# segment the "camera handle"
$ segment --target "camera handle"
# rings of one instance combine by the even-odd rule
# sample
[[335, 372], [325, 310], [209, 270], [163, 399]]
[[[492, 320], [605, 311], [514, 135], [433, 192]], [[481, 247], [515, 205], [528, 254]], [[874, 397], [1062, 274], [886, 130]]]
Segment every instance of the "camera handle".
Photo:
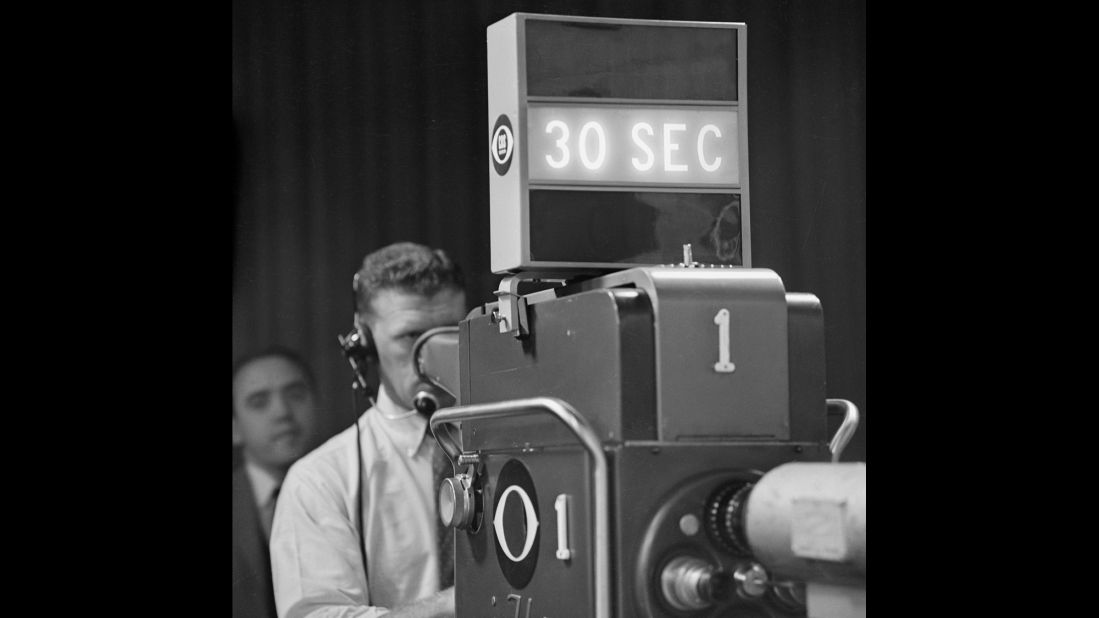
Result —
[[857, 429], [859, 422], [859, 410], [852, 402], [842, 399], [826, 399], [826, 405], [831, 410], [844, 410], [844, 419], [841, 425], [837, 430], [829, 445], [833, 462], [838, 462], [841, 454]]

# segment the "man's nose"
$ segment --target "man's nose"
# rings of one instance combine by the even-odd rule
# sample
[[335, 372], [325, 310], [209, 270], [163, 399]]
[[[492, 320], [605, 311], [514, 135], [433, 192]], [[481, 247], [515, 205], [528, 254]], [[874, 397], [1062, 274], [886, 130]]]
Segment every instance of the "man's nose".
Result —
[[285, 396], [286, 395], [278, 394], [272, 398], [271, 414], [272, 418], [277, 420], [292, 417], [292, 407]]

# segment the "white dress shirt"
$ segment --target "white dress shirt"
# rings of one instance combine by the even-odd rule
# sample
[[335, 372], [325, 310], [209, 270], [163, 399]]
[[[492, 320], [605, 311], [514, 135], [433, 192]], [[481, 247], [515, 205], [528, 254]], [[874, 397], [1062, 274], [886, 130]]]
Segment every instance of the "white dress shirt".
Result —
[[412, 602], [439, 591], [439, 560], [436, 542], [436, 517], [433, 459], [437, 444], [427, 428], [427, 419], [420, 414], [400, 409], [380, 387], [376, 406], [366, 411], [359, 419], [363, 466], [363, 525], [368, 563], [369, 585], [365, 584], [355, 513], [360, 474], [355, 444], [356, 429], [353, 425], [296, 462], [289, 470], [279, 494], [270, 543], [274, 589], [279, 617], [372, 617], [384, 615], [391, 608]]

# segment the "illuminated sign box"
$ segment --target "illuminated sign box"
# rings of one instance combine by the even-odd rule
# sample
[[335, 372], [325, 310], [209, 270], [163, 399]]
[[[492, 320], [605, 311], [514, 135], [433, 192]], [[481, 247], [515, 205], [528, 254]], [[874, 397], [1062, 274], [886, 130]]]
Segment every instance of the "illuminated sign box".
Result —
[[609, 184], [736, 187], [739, 181], [736, 110], [626, 106], [545, 106], [532, 103], [528, 108], [527, 143], [529, 183], [558, 182], [578, 184]]
[[682, 259], [682, 245], [690, 243], [696, 261], [731, 266], [750, 266], [746, 112], [745, 31], [744, 24], [588, 18], [517, 13], [488, 27], [489, 148], [492, 270], [497, 273], [553, 273], [620, 269], [643, 264], [675, 263]]

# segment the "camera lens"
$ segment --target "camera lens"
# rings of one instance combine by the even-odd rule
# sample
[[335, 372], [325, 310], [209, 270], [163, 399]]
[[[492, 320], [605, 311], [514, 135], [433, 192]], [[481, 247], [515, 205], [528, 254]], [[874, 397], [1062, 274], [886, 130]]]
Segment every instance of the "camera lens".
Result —
[[733, 554], [747, 556], [751, 553], [746, 538], [744, 527], [744, 507], [753, 484], [743, 481], [734, 481], [722, 485], [713, 493], [707, 502], [706, 513], [706, 526], [707, 532], [712, 541], [721, 548]]

